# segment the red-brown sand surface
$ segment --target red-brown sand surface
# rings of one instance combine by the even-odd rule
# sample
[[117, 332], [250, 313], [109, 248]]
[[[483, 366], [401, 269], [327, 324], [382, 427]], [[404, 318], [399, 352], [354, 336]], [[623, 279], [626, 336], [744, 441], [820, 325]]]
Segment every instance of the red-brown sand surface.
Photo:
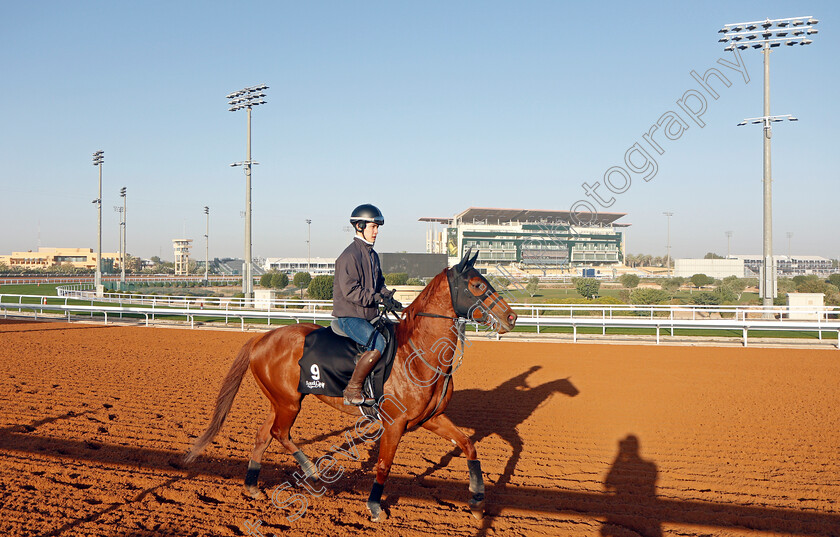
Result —
[[[456, 392], [446, 414], [473, 436], [482, 463], [487, 487], [487, 516], [480, 522], [469, 516], [466, 459], [441, 439], [422, 429], [404, 436], [383, 497], [389, 520], [371, 524], [363, 507], [370, 487], [375, 446], [361, 447], [359, 462], [336, 455], [346, 472], [317, 498], [298, 486], [295, 490], [309, 498], [305, 516], [289, 522], [294, 510], [244, 498], [240, 491], [255, 430], [267, 413], [267, 404], [248, 373], [223, 431], [194, 464], [184, 469], [176, 462], [206, 425], [219, 385], [238, 349], [252, 334], [232, 332], [0, 320], [0, 535], [92, 536], [247, 535], [246, 523], [260, 521], [262, 535], [574, 535], [840, 535], [840, 351], [496, 342], [473, 339], [455, 379]], [[292, 435], [312, 459], [332, 451], [355, 420], [308, 397]], [[274, 442], [264, 460], [260, 483], [267, 492], [292, 479], [295, 461]]]

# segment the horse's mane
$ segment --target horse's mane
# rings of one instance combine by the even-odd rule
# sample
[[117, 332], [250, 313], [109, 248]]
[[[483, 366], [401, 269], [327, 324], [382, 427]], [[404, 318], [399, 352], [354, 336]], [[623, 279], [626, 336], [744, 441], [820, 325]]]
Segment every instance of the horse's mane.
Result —
[[443, 269], [438, 275], [434, 277], [411, 303], [410, 305], [403, 310], [403, 315], [397, 329], [397, 339], [399, 346], [407, 343], [408, 337], [412, 334], [416, 327], [417, 319], [417, 313], [427, 311], [430, 304], [434, 298], [438, 297], [438, 290], [443, 284], [448, 286], [447, 275], [447, 269]]

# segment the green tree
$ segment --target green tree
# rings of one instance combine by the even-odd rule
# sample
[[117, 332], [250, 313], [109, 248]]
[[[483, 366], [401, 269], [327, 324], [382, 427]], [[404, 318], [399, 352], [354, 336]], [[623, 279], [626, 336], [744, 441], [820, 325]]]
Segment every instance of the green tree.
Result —
[[840, 288], [832, 284], [829, 284], [827, 290], [825, 298], [825, 304], [831, 306], [840, 306]]
[[497, 287], [503, 289], [507, 289], [507, 288], [511, 283], [509, 279], [504, 277], [494, 277], [492, 282], [494, 287]]
[[308, 286], [308, 294], [311, 299], [320, 300], [331, 300], [333, 297], [333, 285], [334, 277], [329, 275], [319, 275], [312, 279]]
[[265, 273], [260, 277], [259, 284], [262, 287], [267, 288], [271, 287], [271, 280], [273, 275], [273, 271], [270, 271]]
[[692, 298], [692, 303], [699, 305], [718, 305], [722, 302], [719, 293], [705, 291], [694, 294]]
[[704, 274], [700, 273], [694, 275], [689, 279], [694, 286], [698, 288], [702, 288], [703, 286], [711, 284], [714, 280], [714, 279]]
[[389, 273], [384, 275], [385, 284], [389, 286], [398, 285], [405, 285], [408, 279], [408, 273]]
[[425, 284], [422, 279], [416, 278], [409, 278], [406, 283], [406, 285], [415, 286], [424, 286]]
[[[777, 290], [780, 296], [785, 295], [790, 292], [795, 292], [797, 285], [793, 280], [789, 278], [778, 278], [777, 283]], [[759, 286], [757, 280], [755, 286]]]
[[715, 291], [719, 298], [721, 303], [733, 303], [739, 299], [739, 295], [730, 287], [726, 285], [720, 285]]
[[836, 286], [836, 287], [840, 287], [840, 273], [836, 273], [829, 275], [828, 279], [829, 283]]
[[648, 288], [636, 288], [630, 294], [630, 303], [643, 305], [654, 304], [659, 304], [669, 299], [670, 297], [666, 291], [660, 289]]
[[55, 271], [61, 274], [73, 274], [76, 272], [76, 268], [69, 262], [63, 262], [55, 267]]
[[623, 287], [630, 289], [635, 288], [639, 285], [640, 281], [640, 277], [637, 275], [627, 273], [629, 274], [624, 274], [619, 277], [619, 281]]
[[[743, 293], [746, 287], [746, 280], [742, 278], [738, 278], [737, 276], [729, 276], [724, 278], [719, 288], [725, 293], [730, 292], [737, 296], [736, 300], [740, 300]], [[730, 299], [727, 301], [732, 301], [736, 299]]]
[[534, 277], [529, 278], [528, 282], [526, 285], [526, 290], [530, 296], [530, 297], [534, 297], [538, 291], [539, 279], [537, 276], [532, 276]]
[[709, 252], [705, 254], [704, 259], [724, 259], [726, 258], [722, 256], [712, 252]]
[[271, 277], [270, 281], [271, 287], [277, 289], [282, 289], [289, 285], [289, 280], [288, 276], [284, 273], [280, 272], [275, 272]]
[[660, 286], [662, 290], [666, 292], [672, 297], [679, 289], [683, 282], [683, 278], [676, 277], [672, 278], [666, 279], [660, 282]]
[[307, 287], [312, 280], [311, 274], [308, 272], [299, 272], [294, 275], [293, 280], [294, 286], [300, 288], [300, 295], [302, 299], [303, 293], [303, 289]]
[[592, 298], [596, 296], [600, 287], [600, 281], [594, 278], [574, 278], [573, 282], [578, 293], [585, 298]]
[[796, 287], [796, 292], [807, 293], [827, 293], [829, 284], [814, 275], [810, 275], [800, 282]]

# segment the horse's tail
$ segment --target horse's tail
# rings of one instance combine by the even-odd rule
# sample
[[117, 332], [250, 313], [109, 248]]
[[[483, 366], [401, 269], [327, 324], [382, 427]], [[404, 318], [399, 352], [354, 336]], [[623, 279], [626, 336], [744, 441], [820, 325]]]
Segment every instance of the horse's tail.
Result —
[[209, 426], [202, 435], [194, 443], [191, 449], [184, 457], [184, 462], [189, 463], [193, 461], [218, 433], [222, 427], [240, 386], [242, 380], [249, 367], [251, 341], [249, 341], [240, 350], [221, 386], [217, 399], [215, 408]]

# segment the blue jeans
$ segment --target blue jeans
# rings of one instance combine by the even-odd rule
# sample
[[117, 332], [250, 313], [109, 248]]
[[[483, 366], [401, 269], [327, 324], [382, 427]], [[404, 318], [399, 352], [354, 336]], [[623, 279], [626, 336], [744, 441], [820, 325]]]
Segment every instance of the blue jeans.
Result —
[[386, 343], [384, 337], [375, 328], [370, 322], [362, 318], [348, 317], [339, 317], [337, 320], [340, 328], [352, 339], [361, 345], [366, 347], [367, 350], [371, 350], [371, 346], [368, 346], [368, 342], [371, 338], [371, 334], [375, 334], [372, 343], [372, 348], [377, 350], [381, 353], [384, 353]]

